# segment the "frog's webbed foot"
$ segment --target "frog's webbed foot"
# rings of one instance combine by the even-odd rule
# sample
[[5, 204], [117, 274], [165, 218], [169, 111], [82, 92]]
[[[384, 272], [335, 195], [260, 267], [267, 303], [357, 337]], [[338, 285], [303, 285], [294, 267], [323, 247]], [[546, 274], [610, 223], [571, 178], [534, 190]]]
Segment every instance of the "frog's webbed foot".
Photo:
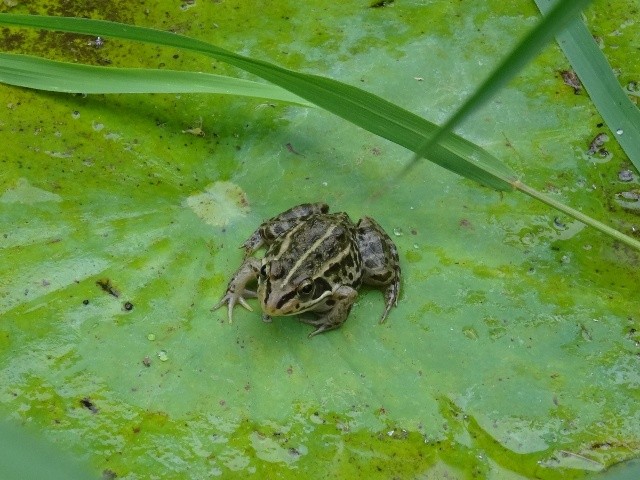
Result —
[[225, 293], [221, 299], [211, 310], [215, 310], [228, 303], [228, 314], [229, 322], [232, 323], [232, 312], [236, 304], [239, 304], [250, 311], [252, 311], [251, 306], [246, 301], [247, 298], [253, 298], [257, 297], [256, 292], [246, 288], [247, 284], [256, 279], [261, 265], [260, 260], [252, 257], [246, 259], [238, 270], [233, 276], [229, 283]]
[[342, 323], [338, 324], [329, 325], [321, 323], [319, 324], [313, 324], [309, 322], [303, 322], [313, 325], [317, 327], [315, 330], [308, 335], [308, 338], [311, 338], [316, 335], [324, 332], [338, 328], [341, 324]]
[[310, 338], [320, 333], [338, 328], [346, 321], [352, 306], [357, 297], [357, 290], [347, 286], [342, 286], [333, 293], [333, 298], [336, 302], [332, 309], [325, 313], [320, 315], [316, 318], [311, 318], [304, 316], [299, 317], [299, 321], [317, 328], [307, 336]]
[[[303, 315], [298, 316], [298, 320], [302, 323], [316, 327], [316, 329], [307, 336], [310, 338], [317, 334], [318, 334], [330, 329], [326, 325], [326, 321], [325, 316], [312, 316], [301, 314]], [[336, 328], [340, 325], [337, 325], [331, 328]]]
[[236, 304], [240, 304], [249, 311], [253, 311], [252, 307], [246, 302], [244, 294], [248, 299], [252, 296], [250, 291], [245, 291], [238, 295], [236, 292], [227, 292], [223, 297], [211, 310], [213, 311], [223, 306], [225, 303], [228, 304], [228, 315], [229, 323], [232, 323], [232, 313], [233, 309]]

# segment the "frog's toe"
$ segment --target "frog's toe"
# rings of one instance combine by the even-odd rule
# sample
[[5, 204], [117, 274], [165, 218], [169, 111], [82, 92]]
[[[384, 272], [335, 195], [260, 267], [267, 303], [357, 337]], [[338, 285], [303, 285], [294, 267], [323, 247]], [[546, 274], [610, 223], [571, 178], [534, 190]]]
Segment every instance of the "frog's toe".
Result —
[[228, 302], [228, 295], [224, 295], [221, 300], [210, 309], [212, 312], [218, 309]]
[[314, 330], [313, 332], [309, 333], [308, 337], [309, 339], [316, 335], [325, 331], [327, 329], [323, 327], [325, 326], [321, 326]]
[[252, 307], [247, 303], [244, 297], [235, 293], [231, 292], [227, 292], [222, 298], [211, 310], [212, 311], [216, 310], [226, 304], [228, 305], [228, 315], [229, 323], [232, 323], [232, 315], [233, 309], [238, 303], [248, 310], [253, 311]]
[[324, 332], [330, 330], [334, 329], [340, 326], [341, 325], [333, 325], [321, 324], [316, 326], [318, 327], [318, 328], [309, 334], [308, 337], [309, 339], [316, 335]]
[[237, 303], [238, 303], [248, 310], [253, 311], [251, 307], [245, 300], [242, 296], [230, 295], [228, 301], [228, 315], [229, 323], [232, 323], [232, 315], [233, 309]]
[[[245, 308], [250, 311], [253, 311], [252, 307], [247, 303], [244, 297], [240, 296], [237, 297], [237, 302], [243, 306]], [[231, 302], [230, 302], [229, 306], [232, 307]]]
[[386, 288], [385, 293], [385, 309], [381, 317], [379, 322], [380, 324], [384, 323], [392, 307], [397, 307], [398, 300], [399, 294], [399, 281], [395, 281]]
[[380, 318], [379, 323], [380, 324], [384, 323], [386, 320], [390, 310], [393, 305], [391, 304], [387, 304], [383, 313]]
[[311, 338], [316, 335], [324, 332], [338, 328], [342, 325], [343, 321], [333, 322], [325, 317], [319, 317], [314, 319], [307, 317], [299, 317], [299, 321], [306, 324], [316, 327], [316, 329], [308, 335], [308, 338]]

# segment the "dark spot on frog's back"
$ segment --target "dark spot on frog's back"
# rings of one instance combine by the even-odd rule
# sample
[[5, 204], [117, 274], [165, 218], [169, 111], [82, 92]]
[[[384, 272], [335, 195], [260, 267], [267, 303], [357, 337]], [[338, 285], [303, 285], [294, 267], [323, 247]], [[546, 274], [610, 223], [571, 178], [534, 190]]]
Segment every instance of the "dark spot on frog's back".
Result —
[[347, 268], [351, 269], [350, 268], [354, 267], [355, 264], [353, 255], [347, 255], [342, 259], [341, 266]]
[[[339, 277], [345, 266], [351, 266], [352, 264], [351, 256], [347, 256], [342, 263], [338, 262], [333, 264], [324, 272], [324, 276], [333, 278], [335, 277]], [[351, 265], [346, 264], [347, 261], [351, 262]]]
[[333, 238], [334, 242], [342, 242], [344, 241], [346, 237], [346, 233], [345, 229], [340, 227], [336, 227], [333, 233]]
[[325, 235], [328, 227], [328, 223], [325, 219], [321, 217], [313, 218], [308, 222], [308, 228], [305, 233], [308, 235], [308, 239], [313, 240], [320, 238]]

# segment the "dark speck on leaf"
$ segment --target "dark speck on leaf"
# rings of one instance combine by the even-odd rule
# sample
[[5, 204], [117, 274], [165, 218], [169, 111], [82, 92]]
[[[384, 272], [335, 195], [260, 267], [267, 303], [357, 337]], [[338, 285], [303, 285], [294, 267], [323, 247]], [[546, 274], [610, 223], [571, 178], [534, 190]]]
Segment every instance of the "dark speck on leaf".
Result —
[[117, 473], [112, 470], [108, 469], [104, 469], [102, 473], [102, 479], [105, 480], [113, 480], [117, 478], [118, 477]]
[[370, 4], [370, 8], [381, 8], [389, 6], [393, 4], [395, 0], [379, 0], [375, 1]]
[[102, 290], [111, 295], [117, 298], [120, 294], [120, 292], [115, 288], [110, 279], [101, 279], [96, 282], [96, 283]]
[[574, 94], [579, 94], [582, 88], [582, 85], [576, 73], [572, 70], [564, 70], [560, 72], [564, 83], [574, 89]]
[[559, 216], [554, 218], [554, 223], [555, 227], [559, 229], [564, 230], [568, 227], [566, 225]]
[[589, 144], [588, 154], [592, 155], [598, 152], [602, 153], [602, 151], [607, 152], [603, 147], [604, 143], [606, 143], [609, 139], [608, 135], [604, 133], [598, 133]]
[[285, 145], [288, 151], [296, 155], [304, 157], [306, 156], [295, 150], [295, 149], [291, 143], [288, 143]]
[[88, 397], [84, 397], [84, 398], [80, 400], [80, 404], [85, 408], [89, 410], [94, 414], [98, 413], [98, 409], [96, 405]]

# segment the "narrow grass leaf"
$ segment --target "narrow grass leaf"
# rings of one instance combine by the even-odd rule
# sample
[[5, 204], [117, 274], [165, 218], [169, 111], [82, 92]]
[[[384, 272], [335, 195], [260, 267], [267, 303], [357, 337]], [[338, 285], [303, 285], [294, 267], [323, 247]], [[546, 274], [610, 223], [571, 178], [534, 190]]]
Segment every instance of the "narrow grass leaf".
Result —
[[[94, 36], [114, 37], [179, 48], [208, 55], [261, 77], [373, 133], [414, 151], [437, 129], [436, 125], [375, 95], [334, 80], [318, 76], [294, 72], [263, 61], [241, 56], [202, 41], [168, 32], [105, 21], [77, 18], [0, 14], [0, 24], [50, 29]], [[452, 133], [443, 137], [441, 142], [428, 152], [428, 159], [456, 173], [490, 187], [501, 190], [512, 190], [511, 182], [515, 179], [515, 174], [497, 159], [481, 148]]]
[[[557, 41], [603, 119], [637, 170], [640, 170], [640, 110], [629, 99], [627, 95], [620, 85], [606, 59], [582, 20], [578, 18], [573, 18], [564, 30], [556, 35]], [[553, 2], [549, 0], [535, 0], [537, 5], [541, 12], [546, 13], [551, 7]]]
[[559, 1], [548, 13], [504, 59], [499, 65], [464, 104], [451, 116], [449, 120], [418, 147], [408, 169], [431, 150], [447, 133], [451, 131], [476, 109], [489, 99], [523, 68], [527, 63], [531, 61], [556, 33], [561, 29], [585, 7], [589, 4], [591, 0], [573, 0], [571, 1]]
[[230, 77], [203, 73], [167, 70], [100, 67], [54, 61], [27, 55], [10, 54], [0, 52], [0, 82], [12, 85], [42, 90], [73, 93], [97, 94], [132, 93], [207, 93], [255, 97], [312, 106], [312, 104], [285, 90], [271, 84], [266, 84]]

